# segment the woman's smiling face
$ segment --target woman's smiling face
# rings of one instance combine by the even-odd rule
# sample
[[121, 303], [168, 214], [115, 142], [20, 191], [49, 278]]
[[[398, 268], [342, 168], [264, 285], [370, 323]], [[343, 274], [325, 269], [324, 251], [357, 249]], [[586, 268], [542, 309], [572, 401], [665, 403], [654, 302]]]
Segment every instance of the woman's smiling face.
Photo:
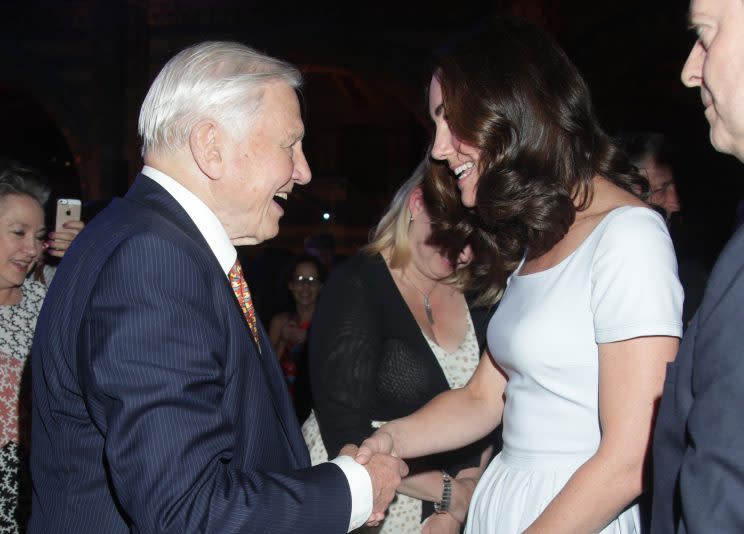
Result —
[[477, 188], [479, 176], [479, 162], [481, 153], [479, 149], [460, 140], [449, 128], [441, 84], [435, 74], [432, 78], [429, 90], [429, 112], [436, 129], [434, 142], [432, 147], [431, 154], [434, 159], [446, 162], [457, 181], [461, 194], [461, 199], [464, 206], [469, 207], [475, 207]]

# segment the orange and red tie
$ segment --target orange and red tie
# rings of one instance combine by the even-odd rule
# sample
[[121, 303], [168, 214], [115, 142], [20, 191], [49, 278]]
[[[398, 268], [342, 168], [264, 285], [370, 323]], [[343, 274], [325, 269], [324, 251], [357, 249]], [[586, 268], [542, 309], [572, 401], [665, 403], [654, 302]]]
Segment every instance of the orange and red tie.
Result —
[[260, 346], [256, 315], [251, 296], [246, 280], [245, 280], [239, 260], [236, 260], [228, 275], [231, 286], [237, 298], [246, 321], [256, 343], [260, 351]]

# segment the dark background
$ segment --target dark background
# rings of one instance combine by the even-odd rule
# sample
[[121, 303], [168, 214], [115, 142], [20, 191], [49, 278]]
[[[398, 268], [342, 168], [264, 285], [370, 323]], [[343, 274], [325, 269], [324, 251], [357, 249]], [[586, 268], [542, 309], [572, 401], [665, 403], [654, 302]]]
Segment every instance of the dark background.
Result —
[[[453, 32], [471, 25], [493, 12], [523, 15], [542, 25], [558, 39], [586, 77], [594, 95], [596, 110], [607, 131], [656, 130], [673, 138], [683, 156], [677, 171], [678, 187], [694, 248], [707, 258], [713, 258], [732, 231], [736, 204], [744, 195], [744, 166], [712, 150], [698, 92], [684, 88], [679, 80], [680, 70], [694, 38], [686, 28], [686, 2], [623, 0], [524, 0], [429, 2], [341, 2], [148, 0], [0, 1], [0, 152], [35, 165], [48, 174], [58, 195], [82, 196], [91, 215], [113, 195], [122, 194], [141, 166], [136, 128], [138, 109], [149, 84], [165, 61], [181, 48], [205, 39], [235, 39], [297, 64], [305, 74], [304, 103], [307, 132], [306, 149], [314, 180], [292, 197], [278, 237], [267, 246], [300, 250], [304, 236], [325, 230], [335, 236], [341, 253], [350, 253], [363, 241], [399, 183], [405, 179], [425, 152], [431, 130], [424, 101], [429, 51]], [[329, 222], [321, 220], [324, 210], [332, 214]]]

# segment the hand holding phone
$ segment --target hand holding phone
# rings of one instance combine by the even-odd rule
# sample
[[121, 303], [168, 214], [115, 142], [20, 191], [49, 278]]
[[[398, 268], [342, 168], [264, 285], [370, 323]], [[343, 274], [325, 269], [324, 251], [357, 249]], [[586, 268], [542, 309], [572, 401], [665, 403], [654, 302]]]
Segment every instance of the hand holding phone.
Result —
[[47, 251], [51, 256], [62, 257], [68, 248], [73, 239], [77, 236], [84, 226], [81, 220], [81, 201], [78, 199], [61, 198], [57, 200], [56, 209], [55, 231], [51, 233]]
[[56, 213], [55, 232], [65, 232], [64, 223], [70, 221], [80, 221], [81, 215], [81, 201], [78, 199], [61, 198], [57, 200]]

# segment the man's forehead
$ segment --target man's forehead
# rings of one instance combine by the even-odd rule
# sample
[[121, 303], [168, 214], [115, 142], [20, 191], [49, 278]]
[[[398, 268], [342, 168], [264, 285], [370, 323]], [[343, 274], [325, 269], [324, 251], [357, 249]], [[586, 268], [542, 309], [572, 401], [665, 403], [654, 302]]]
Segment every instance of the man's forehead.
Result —
[[259, 106], [256, 113], [264, 120], [269, 123], [274, 123], [279, 124], [283, 132], [286, 132], [287, 136], [302, 136], [305, 128], [302, 120], [298, 96], [294, 88], [284, 82], [270, 82], [264, 86]]
[[699, 18], [722, 18], [727, 11], [729, 7], [731, 7], [744, 10], [744, 0], [691, 0], [688, 13], [688, 25], [692, 27], [697, 25]]

